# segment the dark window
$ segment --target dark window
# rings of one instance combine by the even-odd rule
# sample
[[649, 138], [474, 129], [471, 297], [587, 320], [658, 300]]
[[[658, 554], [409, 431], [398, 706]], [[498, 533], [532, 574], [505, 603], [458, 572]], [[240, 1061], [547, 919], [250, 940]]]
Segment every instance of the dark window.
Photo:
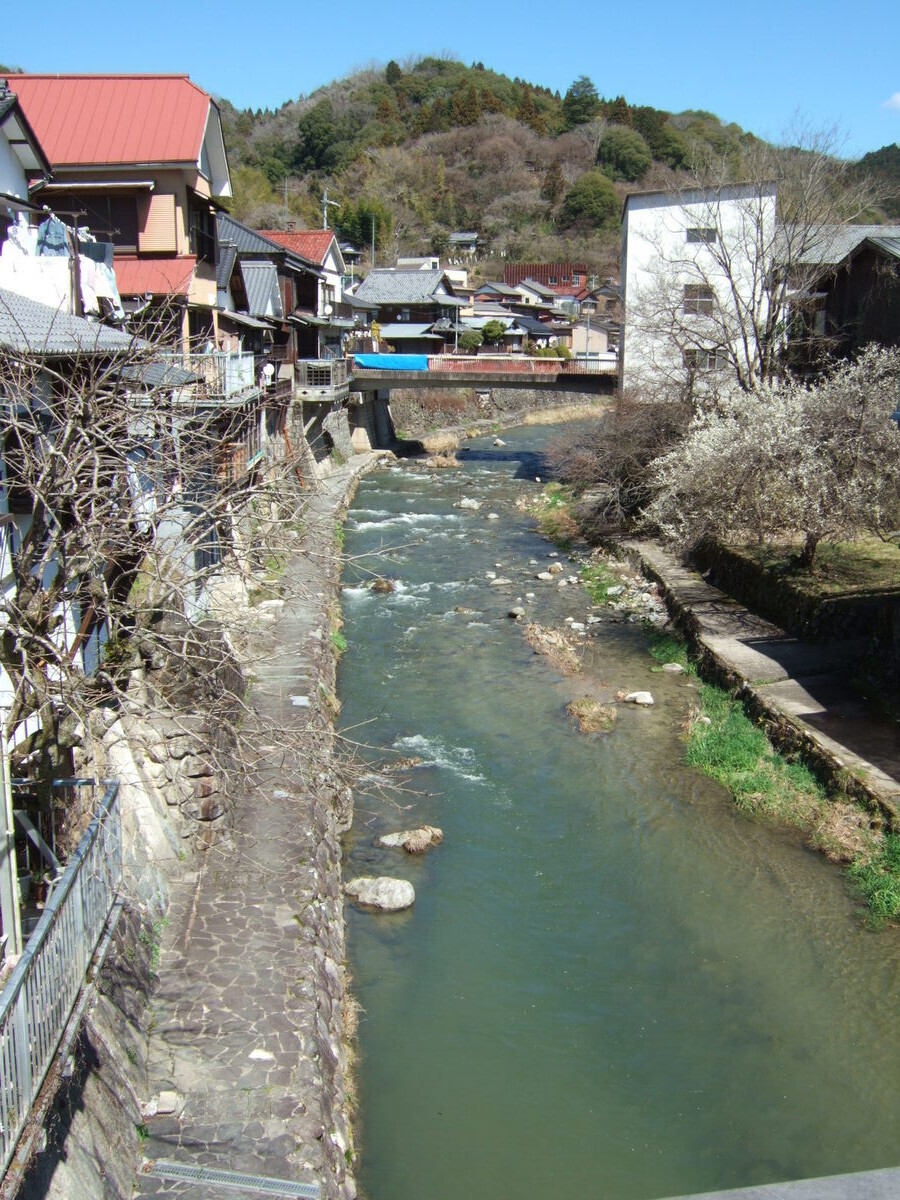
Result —
[[717, 230], [713, 227], [695, 227], [687, 229], [687, 243], [714, 244], [717, 240]]
[[703, 315], [713, 314], [715, 295], [711, 288], [705, 285], [685, 285], [684, 289], [683, 310], [684, 314]]
[[684, 352], [684, 364], [689, 370], [702, 372], [725, 369], [728, 365], [728, 359], [725, 351], [720, 349], [692, 349]]
[[97, 193], [78, 192], [54, 198], [54, 209], [65, 215], [66, 223], [77, 220], [78, 225], [87, 227], [99, 241], [111, 241], [117, 249], [136, 252], [138, 240], [137, 196], [128, 194], [101, 192]]
[[189, 218], [189, 227], [191, 252], [196, 255], [198, 261], [213, 263], [217, 262], [216, 227], [215, 219], [211, 206], [199, 198], [192, 197], [190, 201]]

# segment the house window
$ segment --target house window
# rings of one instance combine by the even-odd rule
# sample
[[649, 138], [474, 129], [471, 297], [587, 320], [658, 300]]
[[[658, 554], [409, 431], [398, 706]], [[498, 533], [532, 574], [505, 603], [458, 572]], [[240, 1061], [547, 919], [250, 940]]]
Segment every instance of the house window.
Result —
[[690, 315], [709, 315], [713, 313], [715, 296], [711, 288], [706, 285], [684, 285], [683, 313]]
[[549, 275], [549, 285], [551, 286], [556, 285], [558, 281], [556, 275]]
[[79, 225], [85, 225], [99, 241], [111, 241], [118, 250], [135, 252], [138, 248], [138, 221], [137, 198], [134, 194], [78, 192], [74, 194], [60, 194], [53, 202], [58, 211], [67, 211], [79, 214], [77, 218]]
[[211, 205], [199, 198], [192, 197], [189, 206], [189, 228], [191, 252], [196, 255], [198, 261], [213, 263], [217, 262], [216, 233], [215, 219]]
[[714, 244], [717, 240], [717, 230], [713, 227], [693, 227], [687, 229], [687, 242], [701, 244]]
[[690, 371], [705, 372], [725, 369], [728, 365], [727, 353], [721, 349], [692, 349], [684, 352], [684, 364]]
[[577, 286], [581, 284], [582, 280], [581, 275], [577, 273], [573, 273], [572, 278], [572, 283]]

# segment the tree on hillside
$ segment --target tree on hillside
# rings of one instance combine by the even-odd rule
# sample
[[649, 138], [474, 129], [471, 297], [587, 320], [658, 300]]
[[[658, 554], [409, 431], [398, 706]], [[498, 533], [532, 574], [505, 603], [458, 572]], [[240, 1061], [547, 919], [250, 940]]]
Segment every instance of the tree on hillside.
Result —
[[562, 110], [565, 129], [571, 129], [578, 125], [584, 124], [596, 118], [601, 113], [601, 102], [596, 87], [588, 76], [580, 75], [567, 90], [562, 102]]
[[600, 171], [594, 170], [588, 172], [581, 176], [567, 193], [563, 202], [561, 218], [563, 226], [571, 226], [581, 224], [598, 230], [608, 226], [617, 219], [619, 203], [615, 189], [609, 178]]
[[545, 174], [541, 190], [542, 197], [552, 205], [557, 205], [566, 189], [566, 181], [560, 161], [557, 157], [550, 165]]
[[394, 60], [390, 60], [385, 70], [385, 79], [388, 84], [393, 87], [399, 81], [402, 76], [402, 70]]
[[900, 350], [868, 347], [855, 362], [838, 366], [815, 387], [792, 381], [777, 387], [767, 383], [752, 393], [726, 399], [717, 410], [699, 413], [684, 441], [659, 459], [654, 480], [659, 491], [647, 514], [667, 537], [687, 549], [708, 538], [759, 542], [804, 536], [800, 565], [812, 566], [820, 542], [866, 531], [882, 536], [900, 523], [900, 473], [897, 469], [897, 436], [891, 422], [900, 383]]
[[597, 155], [597, 162], [612, 180], [633, 182], [640, 179], [652, 164], [652, 157], [645, 139], [635, 130], [621, 126], [612, 126], [602, 135]]

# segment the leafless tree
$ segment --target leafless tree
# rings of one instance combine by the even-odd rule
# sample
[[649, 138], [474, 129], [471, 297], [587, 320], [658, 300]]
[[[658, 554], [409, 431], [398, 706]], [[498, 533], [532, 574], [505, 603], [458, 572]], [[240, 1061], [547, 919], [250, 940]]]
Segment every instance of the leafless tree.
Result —
[[303, 505], [295, 462], [274, 444], [265, 470], [248, 471], [248, 460], [264, 440], [268, 413], [264, 388], [248, 388], [249, 403], [220, 404], [211, 394], [207, 368], [219, 369], [212, 356], [164, 357], [147, 343], [121, 335], [113, 341], [99, 341], [61, 354], [58, 347], [6, 344], [0, 355], [0, 398], [3, 408], [3, 584], [0, 596], [0, 662], [6, 739], [13, 752], [13, 774], [71, 774], [70, 751], [90, 738], [97, 713], [137, 705], [148, 722], [198, 712], [229, 752], [240, 753], [238, 729], [243, 717], [241, 676], [228, 638], [214, 620], [224, 594], [236, 619], [250, 589], [270, 586], [272, 565], [285, 550]]

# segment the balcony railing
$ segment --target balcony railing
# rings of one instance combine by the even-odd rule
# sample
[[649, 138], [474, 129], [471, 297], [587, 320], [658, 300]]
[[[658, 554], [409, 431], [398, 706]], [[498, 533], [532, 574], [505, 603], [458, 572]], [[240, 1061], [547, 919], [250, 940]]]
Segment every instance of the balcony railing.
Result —
[[194, 393], [198, 398], [209, 401], [234, 400], [258, 387], [256, 355], [242, 351], [217, 351], [209, 353], [192, 353], [171, 355], [172, 361], [200, 377], [199, 382], [194, 385]]
[[296, 382], [298, 387], [302, 389], [333, 389], [340, 388], [346, 385], [348, 381], [348, 364], [345, 358], [330, 360], [326, 359], [316, 360], [299, 360], [296, 364]]
[[[105, 791], [94, 817], [69, 862], [0, 997], [0, 1171], [6, 1172], [32, 1107], [58, 1049], [114, 903], [122, 875], [122, 843], [117, 781], [105, 781]], [[62, 780], [64, 786], [95, 786], [92, 780]]]

